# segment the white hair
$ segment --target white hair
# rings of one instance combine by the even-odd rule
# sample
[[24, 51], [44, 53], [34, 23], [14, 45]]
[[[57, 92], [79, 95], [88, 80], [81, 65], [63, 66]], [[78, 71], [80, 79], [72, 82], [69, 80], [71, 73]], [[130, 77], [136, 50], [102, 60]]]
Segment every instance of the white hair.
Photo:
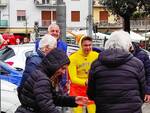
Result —
[[56, 48], [57, 46], [57, 40], [52, 36], [48, 34], [47, 34], [42, 37], [40, 38], [42, 38], [39, 43], [39, 48], [42, 48], [48, 45], [50, 49], [51, 48]]
[[60, 29], [58, 25], [54, 23], [53, 23], [49, 25], [48, 28], [48, 32], [52, 29], [50, 28], [57, 27]]
[[116, 48], [121, 49], [125, 51], [129, 51], [129, 50], [132, 46], [133, 48], [131, 40], [129, 33], [122, 30], [118, 30], [120, 31], [116, 31], [111, 34], [109, 39], [106, 41], [105, 48], [106, 49]]

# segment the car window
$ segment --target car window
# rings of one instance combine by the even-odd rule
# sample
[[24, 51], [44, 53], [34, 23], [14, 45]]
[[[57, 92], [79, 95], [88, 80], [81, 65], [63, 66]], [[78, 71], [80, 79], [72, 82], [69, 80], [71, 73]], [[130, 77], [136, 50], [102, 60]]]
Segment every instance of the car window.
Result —
[[7, 60], [7, 59], [12, 57], [15, 56], [15, 53], [13, 49], [9, 47], [5, 47], [5, 48], [0, 50], [0, 60], [4, 61]]

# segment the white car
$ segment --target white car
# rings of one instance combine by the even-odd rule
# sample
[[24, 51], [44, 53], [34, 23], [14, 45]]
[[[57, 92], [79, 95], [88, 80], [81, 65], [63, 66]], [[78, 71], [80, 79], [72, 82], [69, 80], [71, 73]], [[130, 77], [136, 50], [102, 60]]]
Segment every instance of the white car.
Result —
[[28, 43], [30, 44], [26, 44], [14, 45], [9, 45], [8, 47], [12, 48], [15, 54], [16, 55], [14, 55], [11, 57], [5, 60], [5, 62], [6, 62], [11, 65], [15, 68], [17, 69], [24, 70], [25, 68], [25, 63], [27, 56], [29, 56], [34, 50], [35, 52], [35, 44], [33, 43]]
[[[19, 70], [24, 70], [25, 68], [25, 63], [27, 56], [28, 56], [33, 52], [35, 51], [35, 45], [34, 43], [30, 43], [28, 44], [15, 45], [11, 45], [7, 46], [9, 47], [9, 51], [8, 48], [6, 51], [8, 51], [8, 52], [4, 52], [3, 57], [1, 54], [0, 59], [1, 60], [2, 60], [7, 63], [11, 65], [15, 68]], [[67, 50], [67, 54], [68, 56], [79, 49], [80, 48], [76, 45], [68, 45]]]
[[16, 85], [4, 80], [1, 80], [0, 84], [1, 82], [1, 113], [14, 113], [17, 108], [20, 104], [20, 102], [17, 95], [17, 87]]

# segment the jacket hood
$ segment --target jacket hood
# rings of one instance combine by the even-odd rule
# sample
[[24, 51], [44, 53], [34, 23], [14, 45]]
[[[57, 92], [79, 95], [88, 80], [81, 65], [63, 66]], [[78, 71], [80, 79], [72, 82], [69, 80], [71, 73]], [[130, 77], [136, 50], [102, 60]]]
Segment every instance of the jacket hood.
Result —
[[99, 58], [98, 58], [100, 62], [104, 65], [108, 67], [116, 67], [121, 65], [125, 63], [130, 60], [133, 56], [130, 52], [127, 52], [120, 49], [109, 49], [102, 51], [99, 56]]
[[49, 54], [45, 56], [42, 61], [40, 66], [41, 68], [47, 75], [49, 77], [53, 76], [53, 75], [58, 69], [64, 65], [71, 63], [70, 62], [70, 61], [67, 55], [66, 54], [66, 53], [59, 49], [56, 48], [54, 49], [49, 53], [47, 53]]
[[82, 43], [82, 40], [86, 37], [83, 35], [81, 35], [80, 39], [77, 40], [79, 40], [78, 43], [80, 49], [82, 50], [81, 41]]

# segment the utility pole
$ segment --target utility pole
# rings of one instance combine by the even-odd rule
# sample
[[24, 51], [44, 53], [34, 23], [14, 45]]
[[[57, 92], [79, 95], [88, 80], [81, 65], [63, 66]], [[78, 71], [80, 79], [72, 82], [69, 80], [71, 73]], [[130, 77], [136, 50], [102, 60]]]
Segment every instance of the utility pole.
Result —
[[88, 15], [87, 19], [88, 23], [88, 35], [92, 37], [93, 23], [93, 18], [92, 13], [93, 15], [93, 0], [88, 0]]
[[60, 36], [65, 42], [66, 34], [66, 6], [64, 2], [62, 1], [64, 0], [57, 0], [56, 16], [56, 22], [59, 26], [60, 28]]

